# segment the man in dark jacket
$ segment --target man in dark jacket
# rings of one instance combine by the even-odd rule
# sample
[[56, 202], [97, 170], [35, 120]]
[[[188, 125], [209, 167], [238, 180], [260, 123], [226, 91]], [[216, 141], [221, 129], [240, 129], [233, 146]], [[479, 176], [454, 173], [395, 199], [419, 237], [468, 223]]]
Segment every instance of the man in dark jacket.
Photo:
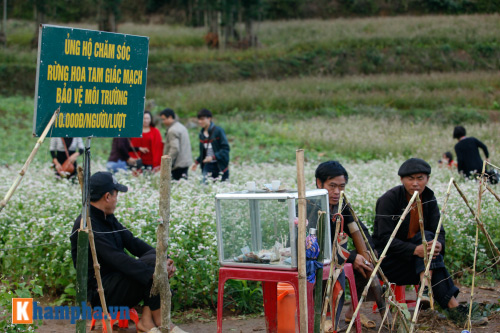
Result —
[[[136, 329], [142, 331], [148, 331], [161, 325], [160, 295], [150, 296], [156, 259], [155, 249], [145, 242], [136, 237], [114, 217], [119, 192], [127, 192], [128, 188], [118, 183], [113, 175], [108, 172], [96, 172], [90, 179], [90, 215], [94, 239], [107, 306], [135, 306], [142, 300], [144, 304], [143, 312]], [[88, 259], [88, 285], [87, 298], [93, 307], [100, 306], [100, 303], [91, 253], [89, 250]], [[76, 268], [77, 250], [77, 231], [80, 227], [81, 215], [75, 221], [71, 238], [72, 259]], [[174, 261], [168, 258], [167, 267], [169, 278], [175, 273]], [[126, 249], [132, 256], [128, 255], [125, 251]], [[176, 328], [177, 332], [183, 331]]]
[[458, 171], [466, 177], [482, 172], [483, 162], [479, 153], [479, 147], [483, 150], [486, 159], [488, 162], [489, 154], [486, 144], [473, 137], [466, 137], [466, 129], [461, 126], [455, 126], [453, 134], [453, 138], [458, 140], [458, 142], [455, 146], [455, 153], [456, 151], [458, 166], [457, 164]]
[[[426, 186], [430, 178], [431, 168], [429, 164], [422, 159], [412, 158], [403, 163], [398, 171], [402, 184], [389, 190], [377, 200], [373, 239], [378, 253], [382, 253], [402, 214], [415, 191], [419, 193], [422, 203], [425, 237], [428, 242], [427, 252], [430, 252], [440, 217], [440, 212], [434, 192]], [[424, 261], [424, 252], [419, 225], [418, 209], [415, 203], [398, 230], [381, 265], [382, 269], [389, 281], [398, 285], [417, 285], [421, 282], [425, 270]], [[459, 292], [445, 266], [443, 259], [445, 252], [445, 229], [441, 226], [435, 249], [434, 258], [431, 263], [431, 281], [434, 298], [447, 313], [448, 317], [460, 326], [468, 316], [468, 306], [460, 305], [456, 299]], [[424, 290], [423, 305], [429, 302], [427, 285]], [[478, 324], [485, 323], [484, 318], [474, 318], [473, 323]]]
[[[331, 242], [335, 239], [336, 221], [334, 214], [339, 213], [339, 208], [340, 192], [345, 190], [348, 180], [348, 174], [344, 167], [337, 161], [328, 161], [320, 164], [315, 171], [315, 175], [317, 188], [328, 190], [331, 221], [330, 220]], [[352, 264], [355, 274], [358, 297], [360, 296], [373, 269], [373, 265], [355, 250], [347, 251], [347, 242], [343, 246], [345, 250], [343, 253], [345, 259], [339, 256], [339, 263], [346, 262]], [[360, 231], [352, 216], [350, 211], [345, 204], [341, 210], [344, 221], [344, 232], [351, 238], [355, 232]], [[344, 293], [341, 297], [337, 311], [335, 323], [337, 327], [344, 302]], [[362, 231], [367, 237], [373, 249], [374, 245], [368, 230], [364, 224], [360, 221]], [[350, 321], [353, 313], [352, 303], [345, 315], [346, 321]], [[343, 271], [338, 280], [345, 291], [345, 275]], [[367, 300], [371, 301], [375, 300], [370, 289]]]
[[198, 112], [198, 123], [202, 128], [199, 135], [200, 142], [199, 147], [200, 155], [195, 161], [192, 167], [192, 171], [196, 171], [198, 164], [201, 165], [204, 183], [207, 177], [217, 178], [222, 173], [221, 181], [227, 180], [229, 176], [229, 172], [228, 168], [230, 147], [224, 131], [223, 129], [213, 124], [212, 119], [212, 114], [208, 109], [203, 109]]

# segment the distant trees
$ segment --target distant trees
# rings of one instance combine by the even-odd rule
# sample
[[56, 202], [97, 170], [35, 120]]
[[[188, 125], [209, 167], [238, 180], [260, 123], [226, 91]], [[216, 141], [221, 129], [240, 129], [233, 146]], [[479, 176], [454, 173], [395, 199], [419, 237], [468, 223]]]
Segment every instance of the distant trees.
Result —
[[[243, 48], [256, 46], [258, 42], [255, 30], [255, 22], [263, 18], [266, 2], [268, 0], [177, 0], [167, 5], [168, 1], [156, 0], [150, 0], [149, 11], [153, 9], [157, 10], [164, 6], [177, 10], [182, 9], [185, 13], [184, 23], [189, 25], [198, 26], [205, 26], [207, 30], [205, 37], [207, 45], [214, 47], [220, 47], [234, 46]], [[238, 23], [242, 24], [244, 32], [238, 30]]]
[[116, 31], [118, 22], [128, 20], [147, 22], [153, 16], [167, 21], [194, 26], [205, 26], [207, 30], [206, 38], [210, 45], [249, 47], [257, 45], [256, 21], [265, 20], [293, 19], [302, 18], [324, 18], [408, 14], [432, 14], [492, 13], [500, 12], [500, 0], [14, 0], [9, 0], [5, 9], [9, 18], [29, 19], [41, 23], [46, 21], [69, 22], [95, 20], [100, 30]]

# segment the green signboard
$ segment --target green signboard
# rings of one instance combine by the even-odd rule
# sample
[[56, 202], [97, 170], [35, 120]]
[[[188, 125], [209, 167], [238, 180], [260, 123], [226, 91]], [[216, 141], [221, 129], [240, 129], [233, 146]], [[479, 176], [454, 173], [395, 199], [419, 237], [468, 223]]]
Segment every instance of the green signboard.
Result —
[[53, 137], [141, 137], [146, 88], [149, 42], [147, 37], [46, 25], [42, 25], [40, 29], [36, 83], [33, 135], [40, 136], [56, 109], [60, 106], [60, 113], [49, 135]]

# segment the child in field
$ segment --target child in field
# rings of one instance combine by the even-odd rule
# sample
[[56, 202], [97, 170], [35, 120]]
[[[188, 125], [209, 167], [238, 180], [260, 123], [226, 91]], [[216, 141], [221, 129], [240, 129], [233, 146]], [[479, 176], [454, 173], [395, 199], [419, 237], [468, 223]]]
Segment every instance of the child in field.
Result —
[[438, 161], [440, 167], [446, 167], [450, 169], [454, 169], [457, 168], [457, 162], [453, 160], [453, 155], [451, 152], [447, 151], [442, 155], [442, 159]]

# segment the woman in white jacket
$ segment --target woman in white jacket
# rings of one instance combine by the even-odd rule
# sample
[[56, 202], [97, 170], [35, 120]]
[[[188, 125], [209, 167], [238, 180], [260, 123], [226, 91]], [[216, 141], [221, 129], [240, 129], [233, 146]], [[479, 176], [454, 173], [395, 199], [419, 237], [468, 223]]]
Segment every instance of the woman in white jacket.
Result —
[[[53, 165], [56, 171], [57, 175], [65, 177], [70, 178], [76, 175], [77, 157], [84, 153], [84, 146], [82, 138], [51, 138], [50, 145], [50, 151], [52, 158]], [[68, 158], [74, 166], [74, 170], [71, 174], [66, 174], [62, 173], [62, 166]]]

